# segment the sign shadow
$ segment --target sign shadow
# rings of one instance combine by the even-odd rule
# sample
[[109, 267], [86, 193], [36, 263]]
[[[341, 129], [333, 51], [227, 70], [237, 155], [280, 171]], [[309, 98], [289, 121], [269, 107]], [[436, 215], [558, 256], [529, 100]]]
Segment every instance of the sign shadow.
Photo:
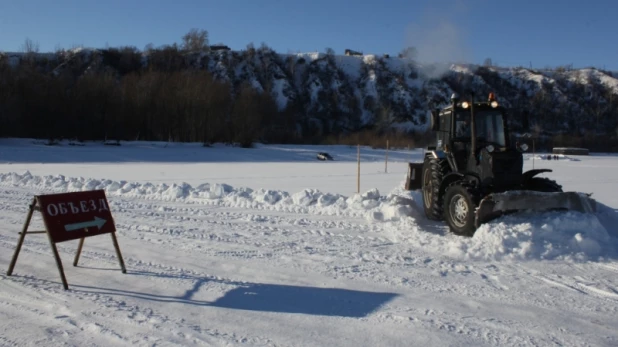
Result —
[[251, 284], [244, 286], [238, 287], [229, 291], [222, 297], [213, 302], [211, 306], [234, 309], [254, 311], [288, 313], [295, 313], [311, 315], [336, 316], [358, 318], [366, 317], [384, 304], [396, 297], [395, 293], [381, 293], [332, 288], [307, 287], [272, 284]]
[[[281, 313], [294, 313], [298, 314], [360, 318], [367, 316], [398, 296], [396, 293], [374, 292], [345, 289], [275, 284], [237, 282], [197, 276], [144, 272], [140, 271], [136, 272], [129, 271], [127, 275], [171, 278], [191, 281], [190, 287], [181, 295], [166, 295], [109, 288], [103, 288], [91, 286], [73, 285], [75, 292], [93, 293], [116, 296], [129, 297], [153, 301], [200, 306], [209, 306], [229, 309]], [[204, 284], [213, 282], [221, 283], [232, 287], [223, 296], [213, 301], [195, 299], [196, 295]]]

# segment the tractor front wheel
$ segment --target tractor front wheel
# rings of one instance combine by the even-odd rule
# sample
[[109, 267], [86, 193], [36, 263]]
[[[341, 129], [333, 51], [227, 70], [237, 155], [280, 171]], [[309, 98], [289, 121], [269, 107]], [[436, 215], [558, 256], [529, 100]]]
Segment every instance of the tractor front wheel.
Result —
[[472, 236], [476, 230], [475, 225], [475, 212], [478, 205], [478, 200], [474, 192], [474, 188], [462, 182], [455, 182], [446, 189], [444, 200], [444, 215], [451, 232], [458, 235], [468, 236]]

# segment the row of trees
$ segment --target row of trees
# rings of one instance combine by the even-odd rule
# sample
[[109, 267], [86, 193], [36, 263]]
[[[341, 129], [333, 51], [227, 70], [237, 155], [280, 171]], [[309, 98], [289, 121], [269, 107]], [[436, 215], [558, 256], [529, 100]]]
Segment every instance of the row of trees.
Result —
[[5, 65], [0, 68], [0, 136], [11, 136], [56, 139], [61, 138], [81, 140], [156, 140], [190, 142], [235, 142], [245, 146], [284, 131], [277, 122], [278, 110], [271, 96], [257, 91], [248, 84], [240, 85], [235, 91], [229, 83], [214, 80], [210, 73], [202, 70], [165, 72], [161, 71], [132, 72], [121, 77], [112, 72], [95, 72], [86, 74], [78, 78], [39, 73], [31, 67], [10, 68]]

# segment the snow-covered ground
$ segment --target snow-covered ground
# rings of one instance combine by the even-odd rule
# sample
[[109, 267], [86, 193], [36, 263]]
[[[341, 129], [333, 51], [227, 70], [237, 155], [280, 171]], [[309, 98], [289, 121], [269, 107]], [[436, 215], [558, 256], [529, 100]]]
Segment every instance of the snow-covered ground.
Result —
[[[592, 193], [601, 205], [595, 216], [572, 213], [519, 214], [501, 218], [481, 227], [472, 239], [450, 235], [443, 223], [430, 222], [423, 217], [419, 193], [402, 190], [408, 161], [421, 159], [423, 150], [390, 150], [386, 173], [384, 151], [361, 148], [361, 194], [357, 196], [357, 147], [269, 145], [247, 150], [222, 146], [206, 148], [196, 144], [126, 143], [119, 147], [96, 144], [47, 146], [30, 141], [2, 139], [0, 149], [0, 265], [0, 345], [141, 346], [243, 345], [252, 346], [543, 346], [618, 346], [618, 157], [611, 155], [569, 156], [550, 161], [528, 155], [524, 168], [552, 168], [550, 175], [567, 189]], [[45, 235], [27, 235], [12, 277], [5, 275], [33, 195], [104, 188], [114, 216], [127, 273], [122, 274], [109, 236], [87, 237], [78, 267], [71, 266], [78, 241], [58, 243], [70, 289], [64, 291]], [[314, 159], [319, 151], [329, 152], [336, 160], [324, 162]], [[42, 229], [42, 219], [36, 214], [30, 230]]]

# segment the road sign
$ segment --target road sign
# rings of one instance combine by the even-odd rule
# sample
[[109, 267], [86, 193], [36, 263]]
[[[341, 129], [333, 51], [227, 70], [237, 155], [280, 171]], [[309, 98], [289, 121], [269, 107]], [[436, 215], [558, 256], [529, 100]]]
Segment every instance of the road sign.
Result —
[[[31, 204], [11, 262], [7, 274], [11, 276], [14, 268], [26, 234], [47, 234], [62, 281], [64, 289], [69, 289], [60, 257], [55, 243], [81, 239], [72, 265], [77, 266], [85, 238], [106, 233], [110, 233], [117, 256], [119, 260], [122, 272], [127, 273], [115, 233], [116, 229], [114, 222], [104, 190], [97, 190], [93, 191], [87, 191], [35, 196]], [[27, 231], [34, 211], [41, 211], [46, 230], [42, 231]]]
[[47, 229], [55, 243], [67, 241], [102, 234], [115, 232], [115, 225], [104, 190], [97, 190], [93, 191], [86, 191], [58, 194], [37, 196], [37, 200]]

